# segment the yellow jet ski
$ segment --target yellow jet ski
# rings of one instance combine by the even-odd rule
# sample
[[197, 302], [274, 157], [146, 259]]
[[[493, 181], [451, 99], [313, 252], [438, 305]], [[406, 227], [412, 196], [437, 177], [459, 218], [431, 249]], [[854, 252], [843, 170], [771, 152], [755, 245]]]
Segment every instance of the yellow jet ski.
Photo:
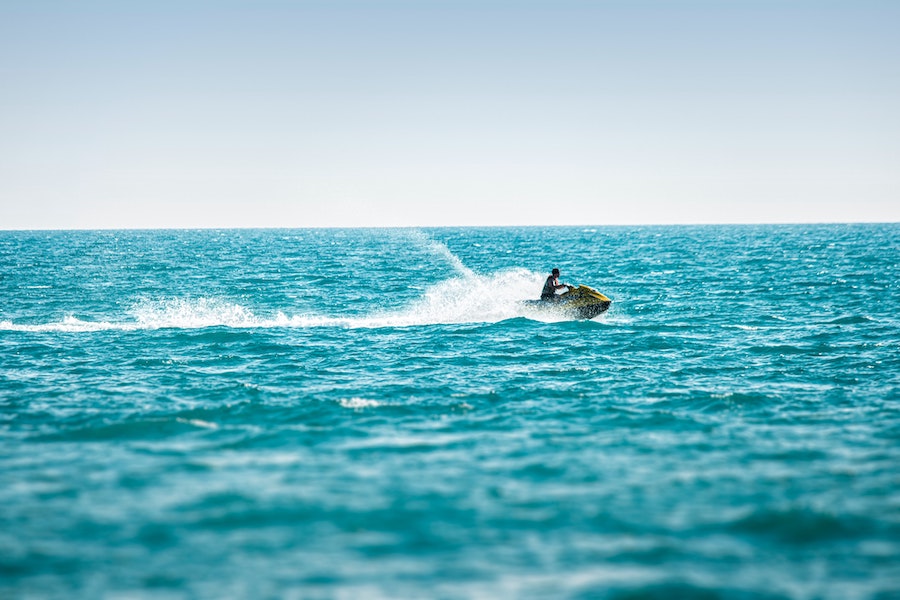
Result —
[[528, 300], [524, 301], [528, 308], [550, 313], [573, 319], [591, 319], [606, 311], [611, 304], [611, 300], [603, 294], [588, 286], [578, 285], [580, 286], [568, 286], [568, 291], [558, 295], [549, 300]]

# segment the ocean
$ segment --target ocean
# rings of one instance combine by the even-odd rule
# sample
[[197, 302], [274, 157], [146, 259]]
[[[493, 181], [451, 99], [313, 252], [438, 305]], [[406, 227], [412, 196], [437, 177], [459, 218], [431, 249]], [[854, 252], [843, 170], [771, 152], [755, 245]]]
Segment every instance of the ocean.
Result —
[[[0, 598], [256, 598], [841, 599], [890, 600], [900, 595], [900, 224], [843, 225], [97, 231], [0, 231]], [[553, 266], [565, 282], [592, 286], [613, 299], [609, 311], [588, 322], [525, 314], [521, 300], [536, 298]]]

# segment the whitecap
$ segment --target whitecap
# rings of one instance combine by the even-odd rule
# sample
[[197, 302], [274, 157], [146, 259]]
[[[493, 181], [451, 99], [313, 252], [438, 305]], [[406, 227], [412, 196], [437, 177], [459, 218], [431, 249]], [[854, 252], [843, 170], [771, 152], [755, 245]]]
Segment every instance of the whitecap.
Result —
[[218, 429], [220, 426], [214, 423], [198, 419], [188, 419], [180, 417], [176, 419], [177, 422], [185, 424], [189, 424], [197, 427], [209, 429]]
[[381, 406], [381, 403], [375, 400], [361, 398], [359, 397], [351, 397], [353, 398], [339, 400], [339, 404], [343, 407], [357, 410], [367, 408], [371, 408]]

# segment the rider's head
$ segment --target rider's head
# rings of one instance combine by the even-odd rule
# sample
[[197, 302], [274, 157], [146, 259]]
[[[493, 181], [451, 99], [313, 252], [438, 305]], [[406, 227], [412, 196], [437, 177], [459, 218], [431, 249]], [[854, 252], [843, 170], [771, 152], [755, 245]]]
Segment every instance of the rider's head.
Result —
[[552, 268], [552, 275], [555, 276], [559, 276], [560, 274], [560, 272], [558, 268], [554, 268], [553, 270]]

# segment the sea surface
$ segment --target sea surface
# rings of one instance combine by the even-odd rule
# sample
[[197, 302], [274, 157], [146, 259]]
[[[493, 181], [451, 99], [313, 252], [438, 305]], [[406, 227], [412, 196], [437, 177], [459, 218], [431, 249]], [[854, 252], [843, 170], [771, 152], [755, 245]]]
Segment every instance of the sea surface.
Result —
[[[753, 226], [0, 232], [0, 598], [241, 598], [840, 599], [900, 599], [900, 224]], [[608, 312], [590, 321], [568, 321], [526, 314], [520, 301], [537, 297], [552, 267], [561, 268], [563, 282], [593, 286], [614, 300]]]

